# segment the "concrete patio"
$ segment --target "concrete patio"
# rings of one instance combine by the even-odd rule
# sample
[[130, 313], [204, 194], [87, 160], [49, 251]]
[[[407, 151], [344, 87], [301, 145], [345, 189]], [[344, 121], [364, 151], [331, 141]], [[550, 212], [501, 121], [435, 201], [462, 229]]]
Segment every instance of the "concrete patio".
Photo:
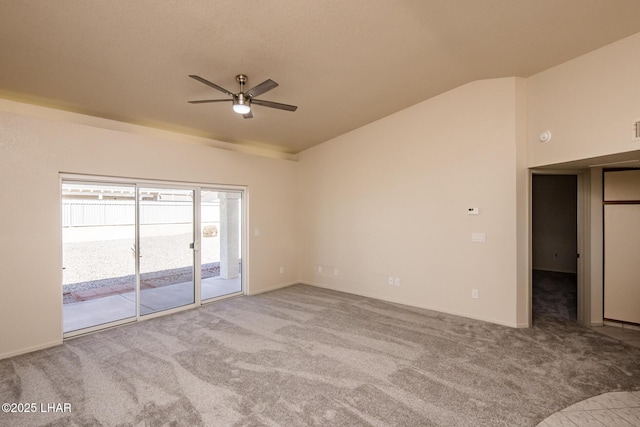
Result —
[[[135, 292], [132, 291], [63, 305], [63, 329], [64, 333], [70, 332], [136, 316], [136, 309]], [[194, 303], [193, 282], [186, 282], [149, 289], [141, 289], [140, 316]], [[240, 292], [242, 291], [241, 276], [231, 279], [224, 279], [217, 277], [202, 279], [201, 301], [204, 301]]]

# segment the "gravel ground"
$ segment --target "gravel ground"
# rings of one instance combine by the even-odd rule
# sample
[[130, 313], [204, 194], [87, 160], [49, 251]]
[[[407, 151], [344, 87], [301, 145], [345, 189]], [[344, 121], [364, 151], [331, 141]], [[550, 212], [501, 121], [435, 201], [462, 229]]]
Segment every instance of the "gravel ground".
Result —
[[[193, 269], [189, 267], [170, 269], [141, 274], [141, 283], [144, 287], [145, 283], [150, 287], [159, 287], [179, 283], [183, 283], [193, 279]], [[135, 286], [135, 275], [128, 275], [126, 276], [105, 278], [105, 279], [92, 280], [63, 285], [63, 293], [67, 293], [100, 288], [107, 286], [127, 285], [133, 289]], [[204, 279], [212, 277], [216, 277], [220, 275], [220, 269], [219, 262], [202, 265], [201, 278]]]
[[[131, 237], [135, 231], [134, 226], [99, 226], [95, 227], [67, 227], [63, 229], [63, 257], [64, 261], [63, 280], [63, 293], [68, 296], [73, 292], [83, 291], [107, 287], [127, 286], [133, 288], [135, 284], [135, 240]], [[190, 224], [158, 224], [141, 227], [140, 258], [141, 287], [157, 287], [193, 280], [193, 263], [194, 251], [190, 248], [193, 238]], [[203, 236], [201, 240], [202, 278], [214, 277], [220, 275], [220, 239], [217, 233], [210, 235], [204, 232], [204, 228], [219, 228], [219, 223], [208, 223], [203, 225]]]
[[[114, 280], [135, 274], [134, 239], [117, 239], [86, 242], [77, 242], [65, 243], [63, 247], [64, 266], [63, 283], [66, 286], [89, 282], [98, 282], [105, 279]], [[192, 241], [191, 233], [165, 236], [152, 236], [143, 238], [141, 244], [141, 250], [140, 266], [142, 274], [185, 268], [190, 271], [193, 260], [193, 250], [188, 247]], [[206, 264], [219, 263], [219, 237], [202, 238], [201, 248], [202, 252], [202, 261]]]

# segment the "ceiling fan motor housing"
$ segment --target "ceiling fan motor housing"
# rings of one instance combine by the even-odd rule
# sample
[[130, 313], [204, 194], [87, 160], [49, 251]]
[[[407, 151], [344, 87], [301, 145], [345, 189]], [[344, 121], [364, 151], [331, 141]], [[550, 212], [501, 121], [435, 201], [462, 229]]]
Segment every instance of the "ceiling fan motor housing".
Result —
[[241, 85], [241, 89], [242, 91], [242, 86], [248, 82], [248, 78], [247, 76], [243, 74], [240, 74], [236, 76], [236, 77], [237, 82]]

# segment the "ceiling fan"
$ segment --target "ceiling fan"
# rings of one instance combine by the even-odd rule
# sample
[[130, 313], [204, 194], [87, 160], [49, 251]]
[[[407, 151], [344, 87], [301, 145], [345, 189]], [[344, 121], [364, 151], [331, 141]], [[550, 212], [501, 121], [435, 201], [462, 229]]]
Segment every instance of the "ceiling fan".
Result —
[[233, 105], [233, 110], [237, 113], [242, 114], [245, 119], [252, 118], [251, 105], [253, 104], [273, 108], [289, 111], [296, 111], [297, 106], [268, 101], [254, 98], [278, 86], [276, 82], [270, 79], [263, 82], [245, 92], [243, 89], [248, 80], [247, 76], [243, 74], [238, 74], [236, 80], [240, 86], [240, 91], [237, 93], [233, 93], [197, 75], [188, 75], [192, 78], [217, 90], [231, 97], [231, 99], [212, 99], [188, 101], [189, 103], [194, 104], [217, 102], [225, 102], [232, 101]]

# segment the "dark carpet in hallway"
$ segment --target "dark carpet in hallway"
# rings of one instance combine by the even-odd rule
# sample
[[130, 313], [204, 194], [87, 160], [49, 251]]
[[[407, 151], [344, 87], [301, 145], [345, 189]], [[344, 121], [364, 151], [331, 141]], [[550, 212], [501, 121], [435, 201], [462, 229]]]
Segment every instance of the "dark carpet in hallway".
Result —
[[541, 270], [534, 270], [532, 277], [532, 298], [533, 318], [534, 322], [538, 321], [555, 319], [577, 321], [577, 274], [545, 271]]

